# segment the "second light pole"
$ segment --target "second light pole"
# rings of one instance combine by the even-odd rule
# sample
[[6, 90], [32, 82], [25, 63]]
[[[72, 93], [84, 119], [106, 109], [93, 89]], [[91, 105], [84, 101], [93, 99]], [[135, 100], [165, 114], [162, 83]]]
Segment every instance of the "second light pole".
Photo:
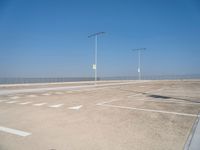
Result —
[[132, 51], [138, 51], [138, 79], [141, 80], [141, 52], [142, 50], [146, 50], [146, 48], [140, 48], [136, 49], [132, 49]]
[[94, 74], [95, 78], [94, 76], [95, 85], [96, 85], [97, 77], [97, 53], [98, 55], [97, 50], [97, 41], [98, 43], [97, 39], [98, 41], [97, 37], [102, 34], [105, 34], [105, 32], [96, 32], [98, 33], [94, 33], [88, 36], [88, 38], [95, 37], [95, 64], [93, 64], [93, 68], [95, 73], [94, 72], [95, 76]]

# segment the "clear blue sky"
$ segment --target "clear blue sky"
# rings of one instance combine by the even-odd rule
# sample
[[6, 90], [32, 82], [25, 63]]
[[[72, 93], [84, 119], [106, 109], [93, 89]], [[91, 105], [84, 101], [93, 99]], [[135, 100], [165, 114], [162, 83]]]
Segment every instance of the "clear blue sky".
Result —
[[200, 0], [109, 0], [90, 0], [65, 0], [61, 1], [57, 0], [0, 0], [0, 77], [86, 77], [93, 76], [92, 64], [94, 63], [94, 40], [86, 37], [91, 33], [100, 31], [104, 31], [108, 34], [99, 37], [98, 70], [100, 76], [131, 76], [137, 75], [137, 54], [131, 51], [131, 49], [144, 47], [148, 49], [142, 55], [142, 70], [144, 75], [171, 75], [200, 74]]

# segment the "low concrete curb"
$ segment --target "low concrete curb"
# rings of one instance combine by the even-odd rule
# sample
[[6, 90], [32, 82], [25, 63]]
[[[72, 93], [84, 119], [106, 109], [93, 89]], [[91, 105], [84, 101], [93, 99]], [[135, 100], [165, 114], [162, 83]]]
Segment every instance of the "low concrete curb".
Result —
[[194, 124], [191, 132], [184, 147], [184, 150], [200, 150], [200, 117], [199, 119], [200, 114], [200, 113], [199, 113], [197, 118]]

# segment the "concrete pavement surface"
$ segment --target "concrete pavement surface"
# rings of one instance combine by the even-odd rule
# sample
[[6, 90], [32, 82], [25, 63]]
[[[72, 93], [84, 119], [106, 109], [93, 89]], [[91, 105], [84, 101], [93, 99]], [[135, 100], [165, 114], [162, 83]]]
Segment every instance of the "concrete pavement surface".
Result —
[[167, 81], [110, 81], [100, 82], [98, 86], [94, 86], [93, 82], [54, 84], [7, 85], [0, 86], [0, 150], [97, 150], [183, 150], [193, 130], [194, 124], [199, 116], [200, 106], [200, 80], [169, 80]]

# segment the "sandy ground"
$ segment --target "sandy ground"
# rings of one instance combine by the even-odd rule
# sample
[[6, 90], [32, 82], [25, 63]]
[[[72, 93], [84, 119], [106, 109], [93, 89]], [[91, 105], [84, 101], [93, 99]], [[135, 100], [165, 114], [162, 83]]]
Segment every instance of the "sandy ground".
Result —
[[[189, 136], [200, 109], [200, 80], [184, 80], [180, 81], [134, 81], [127, 84], [118, 84], [106, 86], [106, 83], [113, 84], [113, 82], [102, 82], [102, 86], [90, 87], [84, 86], [93, 84], [90, 82], [71, 84], [51, 84], [50, 88], [78, 86], [80, 85], [84, 87], [78, 88], [56, 90], [26, 91], [26, 89], [42, 88], [48, 88], [48, 85], [5, 86], [1, 87], [1, 91], [25, 90], [25, 92], [2, 94], [0, 96], [0, 150], [92, 150], [182, 150]], [[27, 133], [27, 135], [20, 135], [20, 133]]]

